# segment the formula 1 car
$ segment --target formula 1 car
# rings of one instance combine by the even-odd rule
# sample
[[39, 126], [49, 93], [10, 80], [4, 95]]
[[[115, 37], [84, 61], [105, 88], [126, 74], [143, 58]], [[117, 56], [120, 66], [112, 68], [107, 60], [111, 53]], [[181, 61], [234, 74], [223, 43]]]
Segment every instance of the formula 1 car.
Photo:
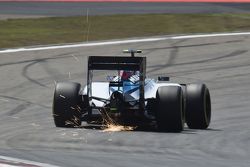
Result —
[[[168, 77], [159, 77], [157, 79], [146, 78], [146, 57], [135, 57], [135, 53], [142, 53], [138, 50], [128, 50], [124, 51], [132, 55], [127, 57], [117, 56], [88, 56], [88, 63], [87, 85], [83, 89], [79, 83], [67, 82], [57, 83], [55, 88], [53, 106], [53, 116], [56, 127], [81, 127], [81, 123], [84, 119], [87, 123], [94, 123], [102, 120], [105, 125], [105, 120], [109, 119], [113, 120], [121, 125], [143, 126], [145, 124], [155, 125], [159, 131], [170, 132], [182, 132], [185, 122], [190, 129], [207, 129], [210, 123], [211, 113], [211, 105], [209, 89], [203, 84], [195, 84], [197, 83], [185, 84], [171, 83]], [[94, 70], [106, 70], [117, 71], [117, 75], [110, 77], [108, 81], [102, 82], [96, 82], [92, 81]]]

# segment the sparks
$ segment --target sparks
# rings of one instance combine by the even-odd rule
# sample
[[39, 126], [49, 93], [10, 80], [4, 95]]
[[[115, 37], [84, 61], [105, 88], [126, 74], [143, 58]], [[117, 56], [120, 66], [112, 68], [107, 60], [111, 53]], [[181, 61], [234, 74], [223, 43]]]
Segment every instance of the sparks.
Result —
[[66, 97], [62, 95], [60, 95], [60, 97], [65, 99]]
[[111, 125], [106, 126], [108, 127], [104, 129], [103, 132], [112, 132], [127, 131], [131, 131], [135, 129], [135, 127], [129, 126], [115, 125], [109, 124]]
[[111, 132], [126, 131], [131, 131], [135, 129], [137, 127], [127, 126], [123, 126], [119, 124], [113, 119], [110, 116], [107, 112], [101, 112], [103, 120], [103, 122], [106, 126], [103, 130], [103, 132]]

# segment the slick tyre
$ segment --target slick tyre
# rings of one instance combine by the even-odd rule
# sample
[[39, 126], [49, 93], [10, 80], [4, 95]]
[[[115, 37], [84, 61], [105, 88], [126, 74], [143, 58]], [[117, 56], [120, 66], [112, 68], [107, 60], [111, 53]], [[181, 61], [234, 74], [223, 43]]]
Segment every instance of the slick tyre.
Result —
[[80, 89], [81, 85], [79, 83], [67, 82], [60, 82], [62, 83], [57, 83], [55, 89], [54, 93], [53, 108], [53, 116], [56, 127], [79, 127], [81, 124], [81, 115], [80, 102], [81, 100], [79, 94]]
[[183, 103], [183, 95], [181, 87], [175, 86], [167, 86], [163, 87], [159, 87], [156, 94], [156, 118], [157, 124], [159, 131], [168, 132], [181, 132], [183, 129], [184, 124]]
[[210, 94], [208, 89], [205, 84], [187, 84], [186, 87], [186, 114], [185, 112], [186, 119], [186, 123], [190, 129], [205, 129], [209, 126], [211, 118], [211, 105]]

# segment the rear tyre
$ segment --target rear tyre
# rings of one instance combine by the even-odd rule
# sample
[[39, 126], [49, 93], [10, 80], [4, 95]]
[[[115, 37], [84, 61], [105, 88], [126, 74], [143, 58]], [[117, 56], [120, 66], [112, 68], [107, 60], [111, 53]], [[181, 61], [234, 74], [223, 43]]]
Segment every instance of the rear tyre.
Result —
[[67, 82], [60, 82], [62, 83], [57, 83], [55, 89], [54, 93], [53, 110], [54, 124], [55, 122], [56, 127], [79, 127], [81, 124], [81, 107], [80, 109], [81, 99], [79, 93], [81, 86], [79, 83]]
[[208, 89], [205, 84], [187, 84], [186, 89], [186, 122], [189, 128], [192, 129], [205, 129], [209, 126], [211, 118], [211, 105], [210, 94]]
[[181, 132], [183, 129], [184, 124], [183, 105], [183, 95], [181, 87], [175, 86], [166, 86], [164, 87], [159, 87], [156, 94], [156, 104], [157, 108], [156, 113], [156, 117], [157, 125], [159, 130], [165, 132]]

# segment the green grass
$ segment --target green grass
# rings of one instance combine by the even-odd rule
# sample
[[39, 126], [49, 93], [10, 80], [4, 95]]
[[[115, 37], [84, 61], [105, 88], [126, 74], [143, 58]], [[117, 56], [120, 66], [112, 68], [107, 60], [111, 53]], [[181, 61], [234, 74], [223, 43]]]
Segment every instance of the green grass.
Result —
[[[79, 17], [59, 17], [30, 19], [18, 19], [0, 20], [0, 48], [7, 48], [34, 45], [40, 45], [64, 43], [81, 42], [88, 40], [90, 41], [97, 40], [103, 40], [124, 38], [148, 36], [176, 34], [195, 33], [225, 32], [238, 31], [250, 31], [250, 14], [145, 14], [141, 15], [122, 15], [100, 16], [89, 16], [89, 24], [87, 24], [85, 16]], [[88, 25], [89, 27], [89, 34], [87, 38]]]

